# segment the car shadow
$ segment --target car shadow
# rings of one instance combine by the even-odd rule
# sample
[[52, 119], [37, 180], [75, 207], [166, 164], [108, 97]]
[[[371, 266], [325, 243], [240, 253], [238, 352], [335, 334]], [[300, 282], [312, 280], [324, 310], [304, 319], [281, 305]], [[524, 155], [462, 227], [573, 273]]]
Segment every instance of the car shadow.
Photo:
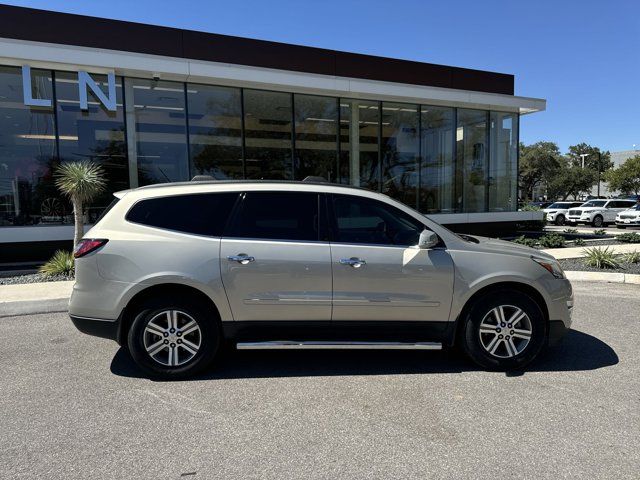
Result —
[[[457, 373], [482, 370], [456, 350], [448, 349], [442, 351], [394, 350], [271, 350], [237, 351], [227, 348], [214, 368], [191, 380], [218, 380], [223, 379], [322, 376]], [[571, 329], [559, 345], [550, 348], [524, 370], [506, 372], [505, 376], [520, 376], [527, 372], [580, 371], [599, 369], [617, 364], [619, 360], [614, 350], [604, 342], [593, 336]], [[114, 356], [110, 368], [113, 374], [125, 377], [148, 378], [134, 363], [126, 349], [122, 346]]]

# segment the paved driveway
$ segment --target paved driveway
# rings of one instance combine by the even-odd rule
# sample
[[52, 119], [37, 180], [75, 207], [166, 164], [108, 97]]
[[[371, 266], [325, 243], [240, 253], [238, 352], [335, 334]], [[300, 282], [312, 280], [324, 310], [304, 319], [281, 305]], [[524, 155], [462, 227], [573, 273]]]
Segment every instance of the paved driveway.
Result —
[[640, 287], [627, 285], [578, 284], [574, 327], [562, 346], [554, 349], [523, 374], [485, 373], [451, 352], [235, 352], [206, 377], [182, 383], [163, 383], [141, 378], [123, 350], [113, 343], [77, 333], [63, 313], [0, 319], [0, 478], [87, 479], [383, 478], [638, 478], [640, 467], [640, 370], [639, 337]]

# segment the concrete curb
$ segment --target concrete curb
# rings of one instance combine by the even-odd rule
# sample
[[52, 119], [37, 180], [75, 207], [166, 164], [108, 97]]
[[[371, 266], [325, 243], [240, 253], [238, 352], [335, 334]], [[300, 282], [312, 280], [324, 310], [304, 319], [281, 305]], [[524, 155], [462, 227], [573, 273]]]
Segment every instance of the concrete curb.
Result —
[[21, 301], [3, 302], [0, 306], [0, 318], [24, 315], [28, 315], [48, 313], [53, 313], [68, 312], [68, 306], [69, 298], [60, 298], [58, 299], [32, 300], [28, 301]]
[[640, 275], [636, 274], [629, 274], [614, 272], [599, 272], [577, 271], [565, 271], [567, 278], [571, 281], [602, 282], [615, 283], [640, 284]]

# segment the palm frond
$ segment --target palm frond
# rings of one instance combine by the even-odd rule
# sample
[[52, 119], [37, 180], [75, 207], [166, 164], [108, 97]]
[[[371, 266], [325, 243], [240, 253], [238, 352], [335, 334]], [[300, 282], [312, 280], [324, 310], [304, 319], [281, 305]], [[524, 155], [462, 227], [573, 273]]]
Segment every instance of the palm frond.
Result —
[[55, 181], [56, 185], [62, 192], [70, 197], [74, 197], [82, 202], [90, 201], [94, 197], [105, 189], [104, 171], [98, 164], [88, 161], [82, 161], [80, 162], [67, 162], [60, 165], [57, 169], [55, 175]]

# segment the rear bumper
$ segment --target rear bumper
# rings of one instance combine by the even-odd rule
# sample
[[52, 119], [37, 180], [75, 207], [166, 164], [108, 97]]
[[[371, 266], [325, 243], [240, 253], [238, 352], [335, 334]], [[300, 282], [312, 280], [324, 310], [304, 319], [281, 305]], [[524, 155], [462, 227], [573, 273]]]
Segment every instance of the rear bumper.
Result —
[[83, 333], [90, 335], [113, 340], [118, 341], [119, 320], [113, 320], [93, 318], [83, 317], [74, 315], [70, 315], [70, 318], [76, 328]]

